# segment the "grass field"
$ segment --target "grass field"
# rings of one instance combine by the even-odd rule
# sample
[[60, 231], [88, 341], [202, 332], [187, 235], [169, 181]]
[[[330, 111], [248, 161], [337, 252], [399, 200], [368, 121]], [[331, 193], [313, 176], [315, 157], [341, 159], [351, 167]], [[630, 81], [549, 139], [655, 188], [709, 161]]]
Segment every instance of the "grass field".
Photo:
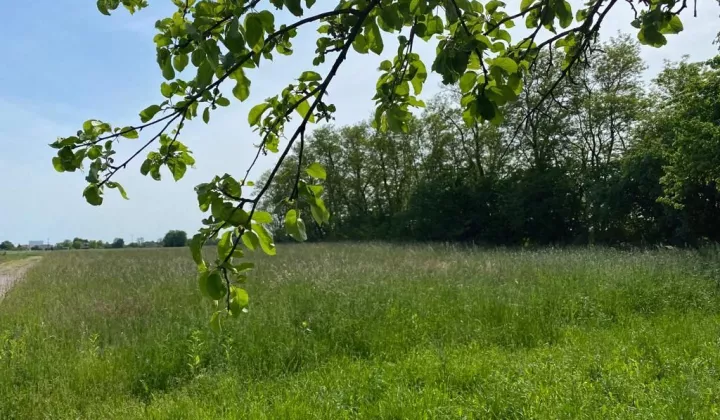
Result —
[[482, 251], [423, 246], [357, 245], [280, 246], [278, 257], [264, 259], [248, 285], [252, 303], [248, 315], [223, 324], [222, 334], [213, 333], [207, 325], [213, 308], [197, 291], [193, 265], [186, 250], [131, 250], [48, 253], [0, 303], [0, 419], [65, 418], [252, 418], [393, 418], [715, 418], [720, 412], [720, 295], [718, 259], [682, 251], [624, 253], [610, 250], [544, 251]]
[[10, 261], [27, 258], [31, 256], [37, 256], [43, 253], [34, 251], [0, 251], [0, 264]]

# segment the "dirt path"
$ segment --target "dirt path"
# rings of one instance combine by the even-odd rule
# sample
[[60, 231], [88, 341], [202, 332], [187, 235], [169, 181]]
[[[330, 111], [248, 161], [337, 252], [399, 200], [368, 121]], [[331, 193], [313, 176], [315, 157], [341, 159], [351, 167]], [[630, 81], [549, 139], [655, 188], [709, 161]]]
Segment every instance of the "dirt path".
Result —
[[39, 261], [43, 257], [34, 256], [18, 260], [15, 260], [0, 264], [0, 299], [1, 301], [5, 293], [9, 290], [13, 283], [21, 278], [30, 267]]

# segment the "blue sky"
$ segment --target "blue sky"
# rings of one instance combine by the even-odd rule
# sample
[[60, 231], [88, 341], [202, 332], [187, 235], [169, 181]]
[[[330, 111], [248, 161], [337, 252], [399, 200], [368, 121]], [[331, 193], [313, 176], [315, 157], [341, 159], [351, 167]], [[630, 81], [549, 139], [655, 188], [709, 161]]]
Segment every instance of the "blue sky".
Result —
[[[120, 9], [110, 18], [97, 12], [94, 0], [37, 0], [30, 2], [11, 2], [3, 8], [3, 24], [0, 29], [3, 41], [0, 72], [0, 239], [26, 244], [29, 240], [49, 240], [53, 243], [76, 236], [110, 241], [114, 237], [156, 239], [172, 228], [194, 232], [202, 216], [196, 205], [193, 186], [225, 172], [243, 174], [256, 150], [252, 146], [259, 138], [247, 128], [246, 113], [252, 105], [277, 92], [310, 65], [314, 49], [313, 28], [308, 28], [296, 38], [294, 56], [277, 60], [249, 73], [252, 83], [250, 99], [213, 114], [209, 126], [194, 120], [183, 133], [182, 139], [195, 153], [197, 165], [177, 184], [167, 175], [160, 183], [139, 174], [140, 159], [117, 177], [127, 190], [131, 200], [125, 201], [110, 191], [102, 207], [92, 207], [81, 197], [85, 182], [81, 173], [61, 174], [54, 171], [50, 162], [55, 152], [46, 145], [59, 137], [73, 134], [87, 118], [97, 118], [119, 125], [136, 124], [138, 111], [160, 100], [159, 85], [163, 79], [155, 62], [154, 21], [172, 12], [171, 0], [150, 0], [150, 7], [132, 16]], [[395, 45], [387, 40], [383, 57], [352, 55], [343, 66], [329, 91], [331, 101], [337, 105], [336, 124], [349, 124], [370, 115], [378, 62], [395, 54]], [[697, 18], [684, 14], [685, 32], [669, 38], [669, 44], [661, 49], [643, 48], [642, 55], [649, 67], [648, 77], [660, 70], [665, 59], [677, 60], [687, 53], [692, 61], [706, 59], [718, 52], [711, 42], [717, 32], [720, 9], [715, 1], [699, 0]], [[603, 33], [605, 39], [621, 31], [631, 32], [629, 8], [621, 2], [607, 18]], [[438, 78], [431, 76], [422, 95], [427, 98], [440, 90]], [[433, 45], [424, 45], [416, 49], [430, 68]], [[271, 155], [261, 162], [256, 175], [271, 165], [276, 156]], [[131, 152], [132, 143], [120, 149], [120, 156]], [[314, 7], [319, 8], [334, 1], [319, 0]], [[513, 36], [522, 36], [522, 27]]]

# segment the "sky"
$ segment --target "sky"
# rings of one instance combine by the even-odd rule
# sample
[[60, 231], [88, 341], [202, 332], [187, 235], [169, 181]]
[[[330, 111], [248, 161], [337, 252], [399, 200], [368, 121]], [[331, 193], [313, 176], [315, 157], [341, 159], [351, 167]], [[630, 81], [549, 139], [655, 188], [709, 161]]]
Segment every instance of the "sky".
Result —
[[[189, 122], [180, 138], [194, 153], [197, 163], [180, 182], [174, 182], [166, 171], [160, 183], [139, 174], [141, 158], [117, 175], [131, 199], [125, 201], [113, 191], [107, 191], [103, 206], [93, 207], [85, 202], [81, 192], [86, 184], [83, 173], [56, 173], [50, 162], [56, 151], [47, 146], [58, 137], [73, 135], [86, 119], [99, 119], [121, 126], [138, 124], [138, 111], [160, 100], [159, 86], [163, 79], [155, 61], [154, 22], [173, 13], [171, 0], [150, 0], [150, 7], [131, 16], [121, 8], [110, 17], [102, 15], [95, 9], [95, 0], [36, 0], [31, 2], [11, 2], [3, 8], [3, 24], [0, 29], [4, 47], [0, 57], [0, 239], [25, 244], [32, 240], [56, 242], [75, 237], [111, 241], [115, 238], [155, 240], [171, 229], [182, 229], [192, 233], [199, 227], [202, 214], [197, 207], [194, 186], [227, 172], [241, 177], [253, 157], [260, 138], [247, 127], [247, 112], [253, 105], [277, 93], [304, 70], [310, 69], [314, 50], [314, 28], [301, 29], [294, 41], [295, 55], [261, 63], [261, 68], [247, 72], [252, 81], [250, 98], [241, 104], [233, 99], [232, 106], [213, 113], [208, 126], [199, 119]], [[387, 34], [383, 56], [350, 54], [328, 91], [328, 100], [337, 106], [335, 125], [350, 124], [371, 116], [378, 63], [395, 55], [396, 46]], [[720, 8], [715, 0], [697, 0], [698, 17], [693, 17], [691, 11], [682, 15], [685, 29], [681, 34], [668, 37], [668, 45], [660, 49], [643, 47], [640, 53], [648, 66], [646, 81], [662, 69], [665, 60], [678, 60], [687, 54], [692, 62], [707, 59], [719, 52], [712, 41], [717, 33]], [[621, 1], [607, 17], [602, 32], [603, 39], [617, 35], [619, 31], [634, 33], [629, 6]], [[431, 74], [421, 95], [426, 99], [441, 90], [439, 78]], [[430, 68], [435, 45], [422, 43], [415, 49]], [[142, 139], [124, 142], [118, 157], [129, 156]], [[271, 154], [259, 163], [254, 176], [271, 167], [278, 155]], [[326, 10], [337, 3], [333, 0], [318, 0], [313, 8]], [[523, 36], [524, 25], [520, 24], [512, 32], [514, 39]], [[517, 10], [517, 2], [510, 1], [507, 10]], [[289, 17], [283, 15], [276, 23], [289, 22]], [[266, 0], [263, 9], [275, 10]], [[316, 70], [322, 74], [328, 72], [326, 66]], [[572, 1], [574, 11], [582, 2]]]

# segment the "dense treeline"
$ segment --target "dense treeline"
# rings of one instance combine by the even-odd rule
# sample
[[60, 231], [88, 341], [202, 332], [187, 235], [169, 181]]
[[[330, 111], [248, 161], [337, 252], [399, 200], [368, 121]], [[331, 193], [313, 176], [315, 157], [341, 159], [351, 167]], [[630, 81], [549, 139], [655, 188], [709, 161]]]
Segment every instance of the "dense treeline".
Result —
[[[720, 195], [716, 186], [720, 173], [720, 57], [708, 63], [669, 63], [652, 83], [645, 83], [638, 44], [623, 35], [596, 49], [592, 67], [582, 67], [565, 79], [548, 98], [541, 100], [559, 74], [561, 57], [545, 56], [535, 69], [520, 100], [507, 106], [506, 120], [500, 125], [466, 125], [459, 110], [450, 105], [463, 86], [433, 98], [411, 124], [407, 133], [398, 135], [380, 133], [364, 122], [342, 128], [323, 127], [305, 141], [302, 153], [303, 166], [316, 161], [326, 166], [325, 198], [333, 219], [321, 228], [310, 222], [309, 209], [301, 207], [311, 239], [390, 239], [467, 241], [490, 244], [660, 244], [691, 245], [720, 239]], [[275, 211], [281, 221], [296, 175], [299, 146], [281, 169], [264, 203]]]
[[[18, 244], [16, 245], [7, 240], [0, 242], [0, 251], [25, 250], [41, 250], [64, 249], [115, 249], [128, 247], [129, 248], [181, 247], [187, 246], [187, 232], [180, 230], [169, 230], [164, 237], [155, 241], [146, 241], [142, 238], [126, 244], [124, 238], [116, 238], [111, 242], [105, 242], [101, 240], [92, 240], [76, 237], [72, 240], [67, 239], [54, 245], [46, 244], [33, 246]], [[210, 241], [210, 244], [216, 244], [216, 241]]]

